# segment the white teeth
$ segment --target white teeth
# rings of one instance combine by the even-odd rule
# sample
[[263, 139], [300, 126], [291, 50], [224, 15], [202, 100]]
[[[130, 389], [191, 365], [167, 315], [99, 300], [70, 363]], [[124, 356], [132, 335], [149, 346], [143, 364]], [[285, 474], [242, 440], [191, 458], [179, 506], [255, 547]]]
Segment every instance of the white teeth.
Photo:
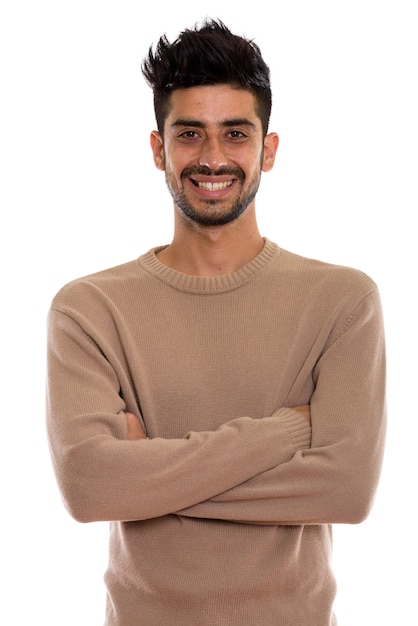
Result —
[[223, 182], [198, 182], [198, 187], [204, 189], [212, 191], [216, 191], [224, 189], [228, 187], [232, 184], [232, 181], [227, 181]]

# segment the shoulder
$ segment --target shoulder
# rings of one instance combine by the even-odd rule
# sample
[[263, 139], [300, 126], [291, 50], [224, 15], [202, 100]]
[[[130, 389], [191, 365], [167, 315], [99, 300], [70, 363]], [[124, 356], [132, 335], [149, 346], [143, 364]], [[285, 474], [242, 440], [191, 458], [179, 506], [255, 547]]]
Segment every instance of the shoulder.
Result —
[[137, 267], [136, 261], [132, 261], [77, 278], [63, 285], [55, 295], [52, 300], [52, 307], [56, 306], [63, 305], [77, 299], [102, 292], [103, 293], [110, 292], [118, 287], [134, 280]]
[[377, 283], [367, 274], [358, 268], [333, 263], [296, 254], [280, 247], [267, 282], [263, 287], [269, 289], [270, 296], [277, 306], [285, 307], [295, 316], [307, 316], [313, 319], [319, 319], [332, 326], [345, 327], [347, 320], [351, 320], [358, 316], [378, 315], [381, 307], [380, 298]]
[[277, 267], [280, 273], [284, 274], [289, 281], [310, 292], [333, 293], [337, 296], [342, 294], [364, 296], [377, 290], [377, 284], [370, 276], [363, 271], [356, 268], [307, 257], [282, 249], [280, 249], [279, 261]]
[[152, 288], [150, 276], [142, 262], [142, 257], [153, 254], [153, 250], [149, 250], [146, 254], [128, 262], [79, 277], [63, 285], [53, 297], [51, 303], [50, 309], [68, 313], [79, 311], [92, 311], [96, 308], [107, 309], [115, 309], [121, 307], [130, 307], [134, 301], [139, 299]]
[[380, 296], [377, 284], [368, 274], [356, 268], [332, 263], [295, 254], [280, 248], [280, 253], [276, 269], [277, 283], [282, 287], [277, 291], [287, 302], [288, 307], [296, 317], [303, 312], [303, 317], [313, 321], [318, 320], [329, 329], [329, 337], [331, 342], [337, 338], [349, 328], [354, 326], [358, 320], [360, 324], [372, 320], [376, 328], [383, 329], [383, 320]]

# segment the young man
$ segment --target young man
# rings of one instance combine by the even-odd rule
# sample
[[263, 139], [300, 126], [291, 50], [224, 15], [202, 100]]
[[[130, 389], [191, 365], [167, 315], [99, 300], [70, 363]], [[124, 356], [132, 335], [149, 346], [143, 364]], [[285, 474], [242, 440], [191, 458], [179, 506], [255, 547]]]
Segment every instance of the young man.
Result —
[[109, 567], [105, 576], [108, 592], [106, 626], [329, 626], [336, 623], [333, 611], [335, 583], [330, 564], [332, 523], [359, 523], [369, 514], [380, 472], [385, 429], [384, 342], [381, 309], [376, 284], [359, 271], [297, 256], [259, 235], [255, 211], [255, 198], [262, 173], [273, 167], [279, 137], [268, 130], [271, 101], [269, 71], [256, 44], [231, 33], [221, 22], [208, 21], [200, 28], [184, 31], [172, 45], [163, 36], [144, 62], [143, 73], [153, 89], [158, 130], [150, 134], [154, 163], [164, 174], [174, 202], [175, 226], [171, 244], [153, 249], [131, 262], [75, 281], [64, 287], [53, 300], [49, 317], [48, 426], [53, 462], [66, 507], [78, 521], [111, 521]]

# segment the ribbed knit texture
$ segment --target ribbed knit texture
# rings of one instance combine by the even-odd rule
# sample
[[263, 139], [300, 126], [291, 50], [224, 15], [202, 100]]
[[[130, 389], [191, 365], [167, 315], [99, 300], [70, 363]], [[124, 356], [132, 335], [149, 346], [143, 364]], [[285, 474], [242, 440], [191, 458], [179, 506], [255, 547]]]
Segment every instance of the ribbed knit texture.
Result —
[[[80, 521], [110, 520], [110, 559], [105, 578], [108, 590], [105, 626], [330, 626], [336, 624], [332, 608], [336, 589], [331, 567], [331, 523], [358, 523], [367, 516], [374, 497], [381, 466], [385, 428], [385, 364], [383, 327], [379, 297], [375, 283], [362, 272], [296, 256], [267, 240], [260, 255], [236, 272], [218, 277], [187, 276], [161, 264], [153, 249], [135, 261], [66, 284], [53, 300], [48, 323], [48, 429], [53, 463], [65, 504], [72, 515]], [[149, 440], [127, 442], [125, 410], [140, 416]], [[292, 407], [310, 402], [312, 427]]]

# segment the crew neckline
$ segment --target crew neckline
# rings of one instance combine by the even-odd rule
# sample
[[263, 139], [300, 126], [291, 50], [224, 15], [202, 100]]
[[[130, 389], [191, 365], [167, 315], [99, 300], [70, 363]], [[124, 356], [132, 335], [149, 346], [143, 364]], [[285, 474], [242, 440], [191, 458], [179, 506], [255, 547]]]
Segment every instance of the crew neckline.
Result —
[[203, 294], [220, 293], [230, 291], [238, 288], [249, 282], [254, 277], [270, 265], [274, 257], [279, 253], [280, 249], [278, 245], [265, 238], [262, 250], [249, 262], [234, 272], [217, 276], [199, 276], [186, 274], [178, 271], [164, 264], [158, 259], [157, 254], [167, 246], [160, 246], [151, 249], [137, 259], [139, 264], [146, 270], [162, 281], [181, 291], [190, 293]]

